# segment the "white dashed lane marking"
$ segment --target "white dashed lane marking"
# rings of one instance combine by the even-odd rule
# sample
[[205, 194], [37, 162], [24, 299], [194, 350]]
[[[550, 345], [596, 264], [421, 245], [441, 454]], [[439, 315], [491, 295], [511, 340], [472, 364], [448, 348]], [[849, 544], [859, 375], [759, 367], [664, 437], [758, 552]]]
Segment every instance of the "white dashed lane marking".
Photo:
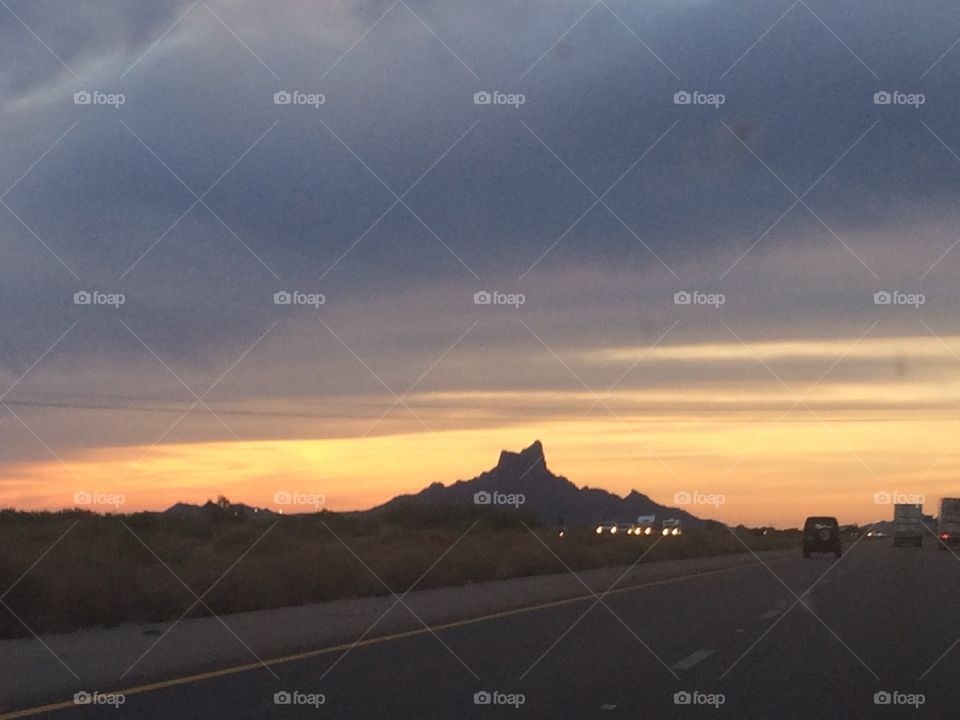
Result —
[[670, 667], [675, 670], [686, 670], [692, 667], [716, 652], [712, 649], [700, 649], [689, 656], [679, 661]]

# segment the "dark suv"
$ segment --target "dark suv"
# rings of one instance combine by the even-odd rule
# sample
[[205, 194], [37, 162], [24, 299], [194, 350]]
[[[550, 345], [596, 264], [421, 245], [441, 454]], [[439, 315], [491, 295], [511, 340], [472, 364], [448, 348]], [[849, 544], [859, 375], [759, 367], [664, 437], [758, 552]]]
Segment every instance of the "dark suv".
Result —
[[809, 558], [812, 552], [823, 553], [834, 553], [836, 558], [841, 558], [841, 542], [838, 521], [833, 517], [809, 517], [805, 521], [803, 533], [803, 558]]

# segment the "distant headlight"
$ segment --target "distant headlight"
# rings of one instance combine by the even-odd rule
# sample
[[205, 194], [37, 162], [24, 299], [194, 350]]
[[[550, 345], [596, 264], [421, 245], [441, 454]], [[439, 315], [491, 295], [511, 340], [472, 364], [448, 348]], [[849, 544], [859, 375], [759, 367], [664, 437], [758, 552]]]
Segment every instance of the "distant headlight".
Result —
[[603, 530], [603, 528], [599, 526], [596, 529], [596, 534], [602, 534]]
[[651, 535], [652, 533], [652, 528], [649, 527], [645, 529], [645, 534], [647, 535]]
[[669, 533], [670, 532], [668, 528], [663, 528], [662, 533], [664, 536], [668, 535]]
[[615, 526], [610, 529], [610, 533], [612, 534], [616, 534], [617, 530], [617, 529]]

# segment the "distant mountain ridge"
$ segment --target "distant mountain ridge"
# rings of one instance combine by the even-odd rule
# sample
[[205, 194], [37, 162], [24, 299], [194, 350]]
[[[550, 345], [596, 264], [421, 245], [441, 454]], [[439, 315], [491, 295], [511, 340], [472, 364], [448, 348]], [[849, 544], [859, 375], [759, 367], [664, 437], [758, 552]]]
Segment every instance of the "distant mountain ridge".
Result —
[[163, 511], [163, 515], [183, 519], [196, 519], [201, 518], [214, 519], [224, 517], [234, 517], [244, 519], [271, 516], [276, 514], [269, 509], [252, 507], [244, 504], [236, 504], [230, 503], [224, 506], [219, 505], [209, 499], [203, 506], [199, 505], [181, 502], [177, 503]]
[[579, 487], [566, 478], [554, 474], [547, 468], [542, 443], [538, 440], [519, 452], [503, 450], [495, 467], [470, 480], [459, 480], [449, 486], [436, 482], [415, 494], [398, 496], [365, 512], [378, 513], [405, 504], [440, 505], [474, 503], [476, 493], [487, 493], [492, 505], [523, 495], [524, 501], [520, 509], [535, 514], [544, 523], [563, 522], [570, 526], [594, 524], [606, 518], [620, 522], [631, 522], [641, 515], [655, 515], [659, 521], [665, 517], [679, 518], [686, 527], [700, 527], [705, 521], [683, 510], [660, 505], [646, 495], [635, 490], [623, 497], [599, 488]]

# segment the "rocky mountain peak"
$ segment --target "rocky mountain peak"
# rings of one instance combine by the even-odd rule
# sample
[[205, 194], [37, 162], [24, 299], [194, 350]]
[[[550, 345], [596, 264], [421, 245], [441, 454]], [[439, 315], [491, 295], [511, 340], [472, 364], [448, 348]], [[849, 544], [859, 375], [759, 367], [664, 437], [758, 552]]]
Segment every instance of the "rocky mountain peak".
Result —
[[521, 475], [532, 473], [539, 469], [546, 470], [545, 458], [542, 445], [539, 440], [535, 440], [530, 446], [518, 452], [502, 450], [497, 465], [497, 470], [505, 473]]

